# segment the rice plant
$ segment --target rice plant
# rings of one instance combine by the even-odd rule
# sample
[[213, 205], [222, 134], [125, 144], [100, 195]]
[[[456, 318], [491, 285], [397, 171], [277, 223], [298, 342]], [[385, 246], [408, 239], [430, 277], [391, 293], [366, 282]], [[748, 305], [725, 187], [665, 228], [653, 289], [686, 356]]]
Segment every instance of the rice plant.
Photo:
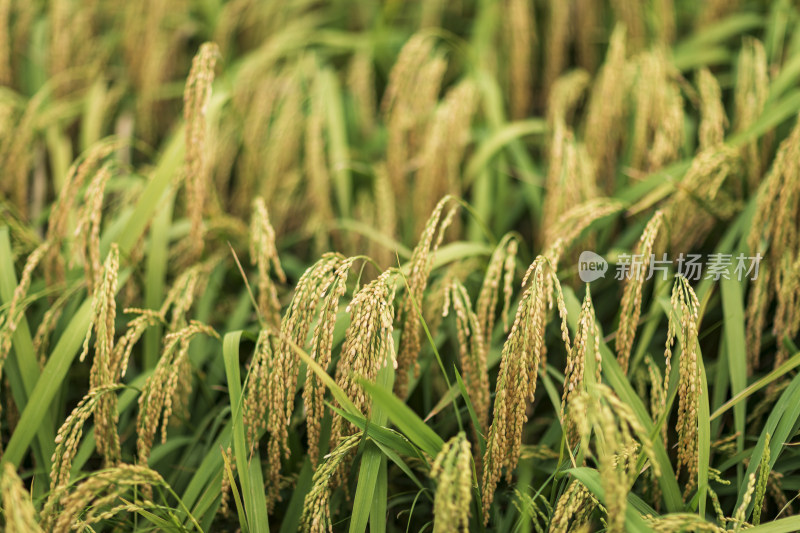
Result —
[[370, 532], [798, 531], [800, 386], [800, 8], [788, 0], [720, 2], [581, 0], [259, 2], [255, 0], [141, 1], [0, 0], [0, 478], [0, 529], [11, 532], [121, 531]]

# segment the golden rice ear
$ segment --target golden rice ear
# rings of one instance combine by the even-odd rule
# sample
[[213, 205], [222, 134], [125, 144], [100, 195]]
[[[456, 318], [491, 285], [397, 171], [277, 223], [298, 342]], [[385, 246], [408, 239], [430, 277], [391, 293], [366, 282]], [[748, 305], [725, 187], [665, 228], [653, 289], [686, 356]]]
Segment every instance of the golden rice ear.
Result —
[[[61, 497], [67, 489], [70, 479], [73, 460], [76, 456], [86, 422], [93, 413], [97, 417], [97, 406], [104, 399], [110, 396], [116, 397], [116, 392], [123, 386], [115, 385], [97, 387], [92, 389], [73, 410], [64, 422], [57, 433], [55, 440], [56, 445], [51, 459], [52, 465], [50, 476], [50, 493], [41, 513], [43, 524], [48, 524], [62, 512], [58, 508]], [[99, 424], [96, 418], [95, 425]]]
[[[575, 411], [570, 404], [580, 394], [584, 391], [589, 382], [599, 383], [601, 378], [600, 332], [596, 322], [595, 312], [592, 301], [589, 284], [586, 284], [586, 290], [572, 347], [567, 357], [561, 407], [561, 414], [562, 424], [565, 430], [565, 439], [568, 447], [572, 449], [575, 445], [579, 435], [578, 422], [573, 415]], [[587, 379], [587, 358], [590, 354], [594, 356], [594, 363], [595, 373]]]
[[[257, 374], [267, 381], [245, 389], [245, 404], [253, 407], [247, 416], [250, 423], [261, 427], [263, 417], [267, 416], [266, 427], [270, 435], [268, 446], [267, 499], [271, 510], [279, 498], [281, 459], [289, 456], [288, 437], [288, 426], [293, 410], [299, 367], [299, 361], [291, 345], [305, 346], [310, 327], [317, 315], [317, 306], [335, 277], [338, 268], [348, 261], [342, 255], [329, 253], [324, 255], [302, 275], [297, 283], [292, 301], [281, 322], [280, 332], [273, 353], [262, 364], [267, 365]], [[251, 434], [251, 446], [254, 441]], [[267, 401], [261, 400], [266, 395]]]
[[17, 474], [14, 466], [10, 463], [5, 463], [2, 475], [0, 475], [0, 493], [4, 514], [6, 533], [41, 533], [42, 530], [37, 522], [36, 513], [31, 496], [24, 487], [22, 481]]
[[573, 480], [558, 499], [550, 525], [550, 531], [554, 533], [566, 533], [572, 531], [580, 531], [579, 528], [590, 525], [591, 516], [599, 505], [599, 503], [589, 490], [577, 480]]
[[[415, 228], [415, 232], [421, 232], [429, 215], [435, 207], [437, 200], [448, 194], [459, 196], [461, 192], [461, 166], [470, 138], [470, 127], [478, 102], [478, 87], [472, 80], [466, 79], [448, 91], [442, 103], [438, 106], [429, 122], [419, 157], [419, 167], [414, 178], [414, 218], [417, 222]], [[457, 221], [455, 231], [459, 231]]]
[[799, 312], [796, 303], [800, 298], [800, 282], [797, 278], [799, 257], [797, 251], [800, 246], [800, 235], [795, 223], [800, 215], [800, 170], [796, 163], [800, 155], [800, 120], [791, 133], [781, 144], [776, 154], [770, 171], [758, 191], [756, 208], [747, 241], [750, 255], [763, 257], [749, 297], [747, 322], [748, 357], [751, 362], [749, 366], [755, 367], [761, 347], [761, 336], [767, 311], [772, 301], [777, 303], [772, 329], [777, 339], [777, 354], [774, 360], [775, 369], [789, 356], [788, 349], [782, 341], [786, 336], [793, 338], [800, 328]]
[[419, 369], [417, 361], [421, 346], [420, 317], [419, 313], [432, 267], [433, 258], [443, 239], [445, 232], [455, 216], [458, 205], [454, 205], [442, 220], [442, 215], [445, 205], [453, 199], [449, 195], [440, 200], [427, 222], [410, 261], [410, 272], [407, 276], [406, 293], [398, 315], [398, 320], [402, 328], [397, 358], [397, 373], [394, 390], [398, 396], [405, 397], [409, 378], [409, 372], [413, 371], [415, 376], [418, 375]]
[[671, 369], [672, 347], [677, 335], [681, 343], [678, 394], [679, 399], [678, 418], [676, 429], [678, 433], [678, 462], [676, 475], [680, 475], [681, 470], [685, 467], [688, 477], [684, 497], [696, 486], [698, 470], [698, 407], [700, 391], [697, 346], [698, 325], [700, 304], [686, 277], [678, 275], [675, 279], [671, 299], [671, 309], [669, 317], [668, 334], [665, 352], [666, 366], [664, 386], [665, 398]]
[[626, 135], [625, 120], [630, 113], [630, 92], [632, 88], [633, 72], [632, 64], [626, 59], [627, 49], [626, 33], [623, 25], [618, 24], [611, 35], [606, 58], [592, 86], [584, 126], [584, 141], [602, 188], [608, 193], [614, 190], [616, 183], [617, 162], [620, 156], [623, 141]]
[[[763, 44], [756, 39], [748, 37], [744, 39], [737, 63], [737, 73], [734, 97], [734, 119], [733, 130], [738, 133], [744, 132], [749, 128], [762, 116], [769, 91], [769, 78], [767, 58]], [[767, 165], [762, 151], [764, 147], [764, 140], [753, 139], [745, 144], [741, 149], [747, 173], [747, 183], [749, 191], [755, 191]]]
[[191, 224], [189, 239], [192, 244], [190, 252], [189, 263], [201, 256], [204, 245], [204, 227], [203, 220], [210, 175], [206, 158], [206, 115], [209, 104], [216, 63], [220, 54], [218, 46], [214, 43], [204, 43], [194, 58], [184, 92], [184, 110], [186, 154], [185, 159], [186, 207]]
[[330, 500], [333, 490], [333, 484], [335, 476], [342, 464], [356, 449], [362, 438], [362, 434], [356, 433], [342, 440], [334, 450], [326, 456], [324, 461], [316, 469], [313, 476], [311, 488], [304, 501], [301, 523], [302, 530], [307, 533], [327, 533], [332, 530], [332, 523], [330, 511]]
[[434, 498], [434, 522], [433, 529], [434, 533], [443, 533], [456, 530], [465, 533], [469, 531], [470, 506], [472, 491], [472, 457], [470, 453], [470, 445], [464, 433], [460, 433], [446, 442], [432, 464], [430, 475], [437, 483], [437, 487]]
[[483, 460], [482, 487], [482, 502], [486, 521], [488, 521], [488, 511], [494, 498], [494, 492], [504, 470], [509, 479], [519, 460], [523, 425], [526, 420], [526, 403], [534, 398], [539, 368], [547, 355], [544, 340], [547, 312], [556, 301], [561, 318], [562, 338], [570, 352], [566, 318], [566, 309], [560, 285], [551, 262], [544, 256], [539, 256], [530, 266], [523, 280], [522, 286], [529, 285], [521, 297], [518, 309], [508, 337], [502, 349], [500, 367], [497, 381], [492, 423], [488, 431], [486, 449]]
[[623, 373], [627, 373], [629, 361], [636, 330], [641, 312], [642, 296], [642, 289], [646, 279], [655, 242], [662, 225], [664, 217], [662, 211], [657, 211], [648, 223], [637, 244], [633, 254], [642, 257], [643, 261], [635, 264], [625, 285], [621, 305], [619, 323], [616, 339], [617, 360]]
[[684, 103], [677, 81], [679, 74], [671, 64], [664, 49], [656, 49], [638, 56], [638, 75], [633, 92], [634, 102], [636, 110], [630, 149], [631, 153], [630, 166], [646, 172], [657, 171], [678, 158], [684, 141]]
[[[346, 292], [348, 275], [355, 259], [350, 259], [341, 263], [325, 288], [325, 297], [321, 304], [318, 321], [313, 334], [310, 353], [312, 359], [318, 363], [322, 369], [327, 370], [330, 364], [333, 346], [333, 337], [340, 301]], [[308, 434], [308, 453], [312, 466], [316, 467], [320, 450], [321, 425], [326, 409], [324, 403], [325, 385], [310, 366], [306, 374], [306, 379], [303, 394]]]
[[533, 74], [536, 70], [534, 58], [538, 51], [538, 40], [534, 6], [534, 2], [527, 0], [505, 0], [503, 11], [503, 26], [506, 32], [506, 42], [508, 62], [507, 69], [508, 73], [510, 117], [514, 120], [519, 120], [529, 117], [534, 93], [533, 80]]
[[[477, 417], [479, 428], [487, 428], [488, 420], [490, 396], [487, 358], [488, 354], [488, 344], [486, 335], [478, 317], [473, 310], [469, 295], [464, 286], [454, 279], [445, 289], [445, 303], [443, 315], [448, 316], [451, 306], [455, 314], [456, 328], [459, 345], [459, 359], [467, 391]], [[478, 434], [478, 427], [474, 427], [474, 431], [476, 438]]]
[[276, 287], [270, 276], [273, 272], [280, 281], [285, 283], [286, 277], [280, 263], [275, 243], [275, 232], [270, 222], [266, 206], [263, 198], [257, 197], [253, 204], [253, 212], [250, 229], [250, 248], [251, 262], [257, 266], [259, 278], [258, 285], [258, 305], [260, 313], [271, 328], [278, 329], [280, 322], [280, 303], [278, 299]]
[[189, 343], [195, 335], [202, 334], [218, 337], [217, 333], [210, 327], [197, 321], [191, 321], [189, 325], [164, 337], [164, 349], [156, 367], [147, 381], [139, 398], [139, 412], [137, 418], [137, 460], [139, 464], [147, 464], [157, 431], [161, 426], [162, 442], [166, 442], [169, 420], [175, 408], [184, 408], [187, 397], [191, 390], [190, 367], [188, 356]]
[[704, 68], [697, 72], [697, 84], [700, 96], [701, 116], [698, 134], [698, 143], [700, 151], [716, 146], [723, 142], [726, 128], [728, 122], [723, 105], [720, 86], [716, 79], [708, 69]]
[[580, 440], [567, 444], [571, 450], [578, 445], [584, 459], [592, 458], [597, 465], [605, 496], [604, 502], [609, 531], [625, 532], [625, 512], [628, 494], [641, 473], [639, 465], [640, 458], [649, 459], [656, 478], [660, 475], [652, 442], [634, 411], [628, 404], [620, 400], [609, 387], [595, 383], [586, 388], [582, 388], [574, 394], [568, 407], [570, 419], [576, 432], [574, 436]]
[[[358, 380], [362, 379], [375, 383], [379, 370], [387, 365], [397, 369], [397, 362], [393, 337], [394, 300], [395, 294], [396, 269], [389, 269], [357, 292], [347, 307], [350, 317], [350, 323], [336, 368], [336, 383], [345, 393], [359, 411], [369, 417], [371, 410], [371, 402]], [[358, 427], [347, 422], [338, 414], [334, 414], [331, 432], [330, 449], [335, 448], [345, 437], [358, 432]], [[335, 476], [337, 484], [344, 486], [349, 469], [344, 463]]]

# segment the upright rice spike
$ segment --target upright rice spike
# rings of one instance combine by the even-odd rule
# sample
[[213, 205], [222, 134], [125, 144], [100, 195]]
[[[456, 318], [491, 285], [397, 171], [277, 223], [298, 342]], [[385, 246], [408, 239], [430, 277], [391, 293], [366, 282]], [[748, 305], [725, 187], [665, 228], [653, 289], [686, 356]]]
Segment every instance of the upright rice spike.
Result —
[[185, 169], [187, 201], [186, 205], [190, 222], [191, 259], [196, 260], [201, 256], [204, 245], [204, 231], [203, 218], [210, 174], [206, 161], [206, 114], [210, 100], [216, 62], [220, 54], [218, 46], [214, 43], [204, 43], [194, 58], [184, 92], [184, 111], [186, 146]]

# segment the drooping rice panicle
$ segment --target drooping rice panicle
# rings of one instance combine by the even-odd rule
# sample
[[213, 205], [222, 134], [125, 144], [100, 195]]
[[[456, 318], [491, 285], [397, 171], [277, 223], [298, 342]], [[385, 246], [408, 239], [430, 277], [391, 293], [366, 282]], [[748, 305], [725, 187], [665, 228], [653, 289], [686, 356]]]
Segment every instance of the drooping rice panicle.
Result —
[[36, 513], [31, 496], [25, 488], [13, 465], [6, 462], [3, 472], [0, 476], [0, 493], [5, 523], [5, 532], [10, 533], [41, 533], [42, 530], [37, 522]]
[[648, 271], [655, 241], [663, 222], [663, 215], [662, 211], [657, 211], [645, 228], [634, 250], [632, 257], [638, 257], [642, 260], [634, 264], [628, 280], [625, 285], [621, 304], [619, 324], [616, 339], [617, 360], [623, 372], [627, 373], [629, 360], [635, 334], [641, 312], [642, 296], [642, 288], [645, 281], [648, 277]]
[[618, 398], [610, 388], [600, 384], [578, 392], [572, 398], [568, 408], [572, 411], [570, 415], [579, 438], [580, 448], [586, 457], [592, 457], [598, 465], [603, 488], [608, 530], [621, 533], [626, 531], [625, 513], [628, 495], [639, 473], [637, 463], [640, 456], [650, 459], [654, 474], [658, 477], [660, 473], [653, 446], [632, 408]]
[[[273, 354], [263, 364], [269, 363], [269, 367], [258, 373], [256, 385], [251, 385], [245, 395], [245, 405], [249, 401], [254, 408], [247, 417], [250, 424], [257, 424], [267, 415], [266, 427], [269, 433], [267, 485], [268, 489], [268, 503], [271, 509], [280, 496], [279, 491], [281, 463], [281, 457], [289, 457], [288, 436], [288, 426], [293, 412], [299, 366], [299, 360], [292, 345], [304, 346], [320, 300], [345, 258], [338, 254], [326, 254], [301, 276], [297, 283], [292, 301], [282, 320], [279, 338]], [[248, 400], [248, 394], [262, 394], [265, 389], [267, 402]]]
[[[455, 314], [456, 327], [459, 346], [459, 360], [467, 390], [481, 428], [487, 428], [490, 398], [486, 341], [482, 328], [477, 316], [473, 310], [469, 295], [461, 282], [454, 280], [445, 289], [447, 297], [442, 316], [448, 316], [451, 306]], [[477, 435], [479, 428], [474, 428]]]
[[330, 501], [332, 493], [331, 483], [344, 460], [350, 456], [351, 452], [355, 450], [362, 438], [362, 434], [354, 434], [342, 440], [334, 450], [324, 458], [324, 460], [315, 470], [312, 482], [312, 486], [305, 498], [301, 521], [301, 528], [306, 533], [327, 533], [332, 530], [332, 521], [330, 507]]
[[141, 499], [141, 495], [145, 488], [152, 486], [167, 486], [160, 474], [146, 466], [122, 464], [92, 475], [76, 485], [72, 491], [61, 490], [55, 493], [53, 497], [58, 498], [61, 510], [58, 516], [49, 518], [44, 522], [46, 530], [56, 533], [66, 533], [75, 529], [85, 529], [96, 523], [109, 519], [120, 513], [129, 513], [156, 508], [155, 504], [147, 499]]
[[270, 326], [274, 328], [280, 327], [280, 304], [277, 294], [277, 289], [270, 276], [273, 272], [282, 283], [286, 283], [286, 277], [279, 260], [275, 243], [275, 232], [270, 222], [266, 206], [263, 198], [257, 197], [254, 203], [250, 232], [250, 248], [251, 262], [257, 266], [258, 272], [258, 304], [260, 312]]
[[[334, 330], [340, 301], [347, 289], [347, 277], [355, 259], [350, 259], [341, 263], [328, 283], [323, 289], [325, 297], [321, 304], [318, 321], [313, 334], [310, 355], [326, 372], [331, 362]], [[303, 396], [307, 422], [309, 450], [309, 454], [312, 466], [317, 467], [319, 453], [321, 425], [325, 410], [324, 399], [325, 385], [312, 368], [308, 368]]]
[[[124, 362], [114, 357], [120, 355], [114, 347], [116, 310], [116, 296], [118, 285], [119, 263], [119, 248], [114, 242], [104, 264], [100, 283], [93, 297], [91, 325], [84, 340], [83, 351], [79, 359], [84, 359], [89, 349], [89, 341], [94, 330], [95, 338], [93, 359], [90, 375], [90, 390], [116, 385], [121, 377], [121, 372]], [[117, 426], [118, 418], [116, 394], [101, 396], [96, 403], [94, 412], [95, 428], [95, 438], [98, 451], [103, 455], [105, 466], [113, 466], [119, 462], [121, 454]]]
[[206, 116], [211, 96], [211, 91], [216, 63], [220, 54], [218, 46], [214, 43], [203, 43], [194, 57], [184, 93], [184, 108], [186, 156], [185, 160], [186, 206], [191, 225], [189, 239], [191, 243], [191, 259], [195, 260], [199, 258], [204, 246], [204, 226], [203, 219], [209, 184], [209, 172], [206, 153], [206, 135], [207, 125]]
[[397, 357], [397, 371], [394, 389], [397, 396], [404, 397], [407, 391], [409, 371], [413, 371], [414, 375], [418, 375], [419, 370], [417, 360], [421, 347], [421, 339], [419, 311], [422, 307], [423, 295], [427, 286], [434, 256], [453, 217], [457, 206], [453, 207], [442, 221], [442, 214], [445, 206], [452, 198], [448, 196], [440, 200], [426, 223], [410, 261], [410, 272], [406, 274], [407, 286], [403, 302], [398, 311], [398, 321], [402, 329]]
[[590, 523], [591, 516], [600, 503], [597, 500], [587, 488], [577, 480], [573, 480], [559, 498], [557, 502], [553, 516], [550, 522], [550, 527], [549, 531], [553, 533], [565, 533], [576, 530], [582, 526]]
[[[737, 73], [734, 100], [734, 120], [733, 129], [737, 132], [743, 132], [752, 126], [762, 116], [768, 95], [769, 89], [769, 78], [766, 54], [763, 44], [755, 38], [745, 38], [737, 62]], [[748, 186], [751, 191], [755, 190], [765, 170], [764, 154], [762, 154], [762, 145], [755, 139], [742, 146], [741, 151], [745, 164]]]
[[495, 397], [493, 420], [488, 432], [486, 450], [483, 461], [482, 490], [484, 517], [488, 520], [488, 511], [494, 498], [494, 492], [504, 469], [508, 480], [519, 459], [523, 425], [526, 420], [526, 403], [534, 398], [539, 367], [546, 354], [544, 335], [547, 310], [556, 302], [561, 320], [562, 339], [569, 351], [569, 338], [566, 323], [566, 308], [560, 286], [552, 265], [545, 256], [539, 256], [530, 266], [523, 280], [522, 286], [530, 284], [521, 296], [520, 303], [508, 337], [503, 347]]
[[696, 485], [697, 481], [699, 451], [698, 446], [698, 409], [700, 392], [697, 343], [699, 312], [700, 304], [686, 277], [678, 275], [675, 279], [671, 299], [671, 310], [669, 316], [669, 328], [665, 354], [667, 364], [664, 387], [666, 392], [670, 373], [670, 361], [672, 357], [672, 346], [678, 334], [681, 346], [678, 393], [679, 404], [678, 411], [678, 419], [676, 429], [678, 433], [678, 459], [676, 475], [680, 475], [681, 471], [685, 468], [688, 475], [688, 480], [684, 492], [684, 499]]
[[[578, 435], [577, 423], [570, 405], [573, 400], [584, 391], [588, 381], [593, 379], [595, 383], [599, 383], [601, 371], [600, 335], [596, 321], [595, 312], [588, 283], [572, 347], [568, 354], [565, 371], [565, 378], [562, 396], [561, 409], [562, 426], [564, 427], [567, 445], [571, 448], [575, 446]], [[594, 355], [595, 374], [587, 379], [587, 357]]]
[[600, 69], [592, 88], [588, 104], [584, 129], [584, 141], [597, 173], [598, 181], [606, 192], [613, 190], [615, 183], [617, 161], [620, 155], [620, 146], [626, 134], [626, 130], [623, 126], [630, 107], [629, 93], [633, 76], [633, 67], [626, 59], [626, 35], [624, 26], [618, 25], [611, 36], [605, 62]]
[[77, 217], [79, 221], [75, 231], [75, 236], [79, 238], [81, 243], [79, 250], [84, 263], [85, 277], [89, 293], [93, 294], [100, 281], [99, 277], [102, 267], [101, 263], [100, 236], [102, 211], [105, 189], [111, 176], [111, 169], [109, 164], [104, 164], [95, 174], [89, 184], [85, 197], [85, 203], [82, 207]]
[[432, 464], [430, 475], [437, 483], [433, 512], [434, 519], [433, 532], [438, 533], [443, 533], [451, 531], [458, 531], [466, 533], [469, 529], [470, 506], [472, 490], [472, 473], [470, 445], [463, 432], [446, 442]]
[[190, 343], [194, 336], [201, 334], [217, 337], [216, 332], [208, 326], [192, 320], [189, 325], [164, 337], [164, 346], [162, 354], [154, 371], [147, 381], [139, 398], [139, 412], [137, 418], [137, 459], [140, 464], [147, 464], [157, 431], [161, 426], [162, 442], [167, 442], [167, 426], [175, 408], [182, 408], [185, 404], [185, 396], [189, 394], [191, 386], [188, 373], [191, 369], [188, 354]]
[[[342, 389], [358, 410], [368, 416], [371, 411], [371, 403], [359, 380], [375, 382], [380, 369], [388, 365], [397, 369], [393, 336], [394, 296], [394, 271], [390, 269], [362, 288], [353, 298], [347, 308], [351, 316], [344, 343], [336, 369], [336, 383]], [[330, 449], [333, 449], [349, 435], [357, 433], [358, 427], [347, 422], [340, 416], [334, 415], [332, 424]], [[343, 483], [348, 470], [342, 467], [336, 476], [337, 483]]]
[[41, 513], [43, 524], [46, 524], [60, 513], [58, 509], [60, 495], [64, 492], [70, 481], [72, 464], [78, 449], [86, 422], [96, 411], [96, 407], [101, 399], [108, 395], [114, 395], [121, 385], [109, 386], [94, 388], [84, 397], [66, 419], [57, 433], [55, 441], [56, 447], [51, 459], [52, 465], [50, 476], [50, 493]]

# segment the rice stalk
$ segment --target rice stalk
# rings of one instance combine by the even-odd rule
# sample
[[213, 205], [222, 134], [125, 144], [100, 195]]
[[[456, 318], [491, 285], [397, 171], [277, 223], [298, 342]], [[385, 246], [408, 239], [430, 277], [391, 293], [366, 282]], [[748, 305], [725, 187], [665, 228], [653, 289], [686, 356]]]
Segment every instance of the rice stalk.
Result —
[[516, 262], [518, 247], [518, 238], [511, 234], [506, 234], [496, 246], [488, 263], [476, 304], [476, 312], [479, 325], [485, 340], [485, 346], [487, 351], [493, 334], [501, 282], [503, 291], [503, 305], [501, 313], [504, 333], [507, 333], [509, 328], [508, 316], [513, 290], [513, 285], [516, 268]]

